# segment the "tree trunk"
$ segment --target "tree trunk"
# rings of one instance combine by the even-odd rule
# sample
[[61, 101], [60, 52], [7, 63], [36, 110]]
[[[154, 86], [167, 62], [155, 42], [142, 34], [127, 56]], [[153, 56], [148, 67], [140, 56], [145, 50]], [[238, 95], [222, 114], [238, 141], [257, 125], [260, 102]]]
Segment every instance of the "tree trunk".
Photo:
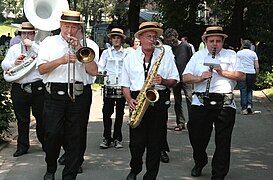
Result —
[[128, 20], [130, 32], [131, 38], [138, 29], [139, 23], [139, 21], [140, 4], [139, 0], [130, 0], [128, 16]]
[[244, 26], [243, 14], [244, 16], [244, 8], [245, 0], [236, 0], [235, 3], [232, 18], [230, 29], [230, 36], [229, 41], [230, 39], [230, 45], [232, 45], [234, 47], [239, 47], [241, 46], [240, 42], [240, 38], [244, 37], [243, 36]]

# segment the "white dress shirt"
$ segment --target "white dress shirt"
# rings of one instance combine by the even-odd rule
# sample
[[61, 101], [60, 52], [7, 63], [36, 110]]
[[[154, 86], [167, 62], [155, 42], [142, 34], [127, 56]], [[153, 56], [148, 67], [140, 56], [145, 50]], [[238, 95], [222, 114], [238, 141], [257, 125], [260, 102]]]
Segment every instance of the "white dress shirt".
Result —
[[[55, 60], [63, 56], [68, 52], [69, 52], [69, 47], [67, 41], [63, 39], [61, 35], [54, 35], [56, 36], [51, 36], [46, 38], [42, 41], [38, 55], [38, 58], [37, 67], [42, 64], [45, 63]], [[64, 64], [60, 65], [49, 73], [44, 74], [43, 78], [43, 82], [45, 83], [49, 82], [62, 83], [67, 83], [68, 81], [68, 64]], [[85, 69], [85, 65], [79, 61], [78, 60], [75, 64], [75, 81], [81, 82], [85, 85], [93, 83], [95, 78], [87, 73]], [[73, 74], [72, 76], [73, 68], [73, 63], [70, 63], [70, 82], [74, 81], [73, 80]], [[87, 41], [87, 46], [95, 50], [97, 48], [91, 44], [90, 45], [90, 41]], [[98, 61], [97, 57], [99, 56], [96, 53], [94, 61], [96, 62]]]
[[[107, 77], [105, 77], [105, 83], [107, 79], [108, 81], [109, 79], [109, 85], [115, 85], [119, 86], [120, 84], [120, 78], [122, 67], [123, 61], [124, 59], [127, 55], [127, 51], [122, 47], [118, 50], [116, 50], [112, 45], [112, 47], [107, 49], [103, 51], [99, 61], [98, 64], [98, 71], [101, 72], [106, 72]], [[107, 85], [106, 82], [105, 85]]]
[[[188, 63], [182, 75], [187, 74], [191, 74], [194, 76], [201, 76], [203, 72], [208, 71], [209, 67], [204, 65], [205, 60], [208, 56], [212, 56], [210, 55], [207, 48], [204, 49], [196, 52], [192, 57]], [[215, 59], [219, 62], [220, 62], [220, 65], [223, 70], [234, 71], [238, 71], [243, 72], [243, 67], [240, 60], [236, 56], [236, 52], [232, 50], [224, 49], [223, 49], [216, 55]], [[228, 93], [233, 92], [237, 82], [235, 80], [229, 79], [220, 75], [214, 70], [213, 71], [213, 72], [210, 84], [209, 92], [212, 93]], [[194, 92], [205, 92], [206, 90], [207, 81], [201, 81], [203, 82], [195, 83], [194, 86]], [[201, 103], [198, 99], [196, 95], [193, 95], [192, 104], [197, 105], [201, 105]], [[229, 106], [236, 108], [235, 107], [235, 103]]]
[[[144, 69], [143, 64], [145, 55], [142, 51], [141, 45], [140, 47], [136, 49], [136, 51], [129, 54], [125, 59], [123, 65], [121, 79], [121, 86], [125, 87], [129, 87], [131, 91], [137, 91], [141, 90], [145, 80]], [[179, 81], [180, 81], [179, 74], [176, 65], [175, 66], [174, 56], [170, 47], [164, 45], [165, 50], [165, 54], [162, 59], [157, 74], [159, 74], [162, 78], [167, 79], [173, 79]], [[151, 65], [149, 69], [149, 73], [151, 70], [153, 65], [158, 58], [161, 52], [162, 51], [158, 48], [157, 47], [154, 51], [153, 56], [151, 60]], [[164, 90], [166, 87], [162, 85], [155, 85], [155, 89], [158, 90]]]

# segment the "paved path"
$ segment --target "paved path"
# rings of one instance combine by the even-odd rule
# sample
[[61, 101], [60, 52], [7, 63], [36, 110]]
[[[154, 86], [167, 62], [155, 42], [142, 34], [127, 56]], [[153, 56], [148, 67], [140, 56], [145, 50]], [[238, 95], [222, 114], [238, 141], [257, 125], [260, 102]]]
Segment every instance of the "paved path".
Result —
[[[273, 104], [264, 95], [261, 91], [255, 91], [254, 110], [262, 112], [251, 115], [240, 115], [238, 107], [237, 114], [237, 118], [234, 130], [232, 142], [232, 151], [230, 170], [226, 180], [273, 180], [273, 123]], [[85, 161], [83, 165], [84, 174], [78, 174], [78, 180], [124, 180], [129, 172], [129, 165], [130, 155], [128, 145], [128, 127], [126, 123], [128, 112], [127, 108], [123, 126], [124, 148], [119, 150], [112, 148], [103, 150], [98, 147], [102, 139], [102, 115], [101, 111], [102, 105], [102, 97], [99, 92], [95, 92], [93, 97], [93, 101], [88, 129], [88, 146], [85, 155]], [[204, 168], [202, 177], [196, 178], [190, 177], [190, 171], [193, 166], [192, 151], [188, 138], [188, 134], [187, 130], [180, 132], [173, 131], [175, 124], [175, 116], [172, 103], [169, 113], [168, 132], [168, 140], [171, 151], [169, 154], [170, 158], [170, 163], [166, 164], [162, 163], [160, 167], [160, 171], [158, 175], [158, 180], [210, 180], [211, 160], [214, 148], [214, 140], [213, 135], [208, 148], [209, 160], [209, 164]], [[13, 140], [0, 150], [0, 180], [41, 180], [46, 170], [46, 165], [44, 159], [44, 154], [41, 150], [41, 146], [37, 141], [35, 134], [35, 129], [31, 128], [31, 146], [28, 154], [17, 158], [11, 157], [16, 149], [16, 140]], [[56, 175], [56, 180], [60, 180], [62, 170], [64, 166], [59, 166]], [[235, 91], [236, 95], [236, 102], [239, 107], [238, 91]], [[143, 171], [137, 178], [141, 180], [145, 169], [143, 165]]]

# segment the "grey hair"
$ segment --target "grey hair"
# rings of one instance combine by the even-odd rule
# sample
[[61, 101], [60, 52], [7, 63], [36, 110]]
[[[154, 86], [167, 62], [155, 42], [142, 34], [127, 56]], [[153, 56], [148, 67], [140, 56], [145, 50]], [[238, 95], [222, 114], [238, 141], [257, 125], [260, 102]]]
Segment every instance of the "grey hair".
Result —
[[242, 45], [244, 49], [250, 49], [252, 44], [250, 40], [243, 40]]

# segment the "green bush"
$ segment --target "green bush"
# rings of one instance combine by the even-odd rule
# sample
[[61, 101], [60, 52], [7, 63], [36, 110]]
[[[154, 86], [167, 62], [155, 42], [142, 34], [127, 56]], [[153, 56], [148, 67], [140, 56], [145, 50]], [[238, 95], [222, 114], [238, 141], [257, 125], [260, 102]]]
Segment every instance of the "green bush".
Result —
[[264, 89], [271, 88], [273, 84], [273, 72], [271, 69], [271, 72], [267, 71], [262, 72], [258, 75], [256, 85], [256, 89], [260, 89], [258, 90]]
[[[3, 72], [1, 67], [0, 70], [0, 133], [2, 136], [3, 132], [7, 132], [9, 129], [9, 124], [14, 118], [12, 102], [10, 96], [10, 92], [11, 84], [6, 82], [3, 77]], [[3, 56], [0, 56], [0, 63], [2, 62], [3, 58]], [[0, 139], [2, 137], [1, 135]]]

